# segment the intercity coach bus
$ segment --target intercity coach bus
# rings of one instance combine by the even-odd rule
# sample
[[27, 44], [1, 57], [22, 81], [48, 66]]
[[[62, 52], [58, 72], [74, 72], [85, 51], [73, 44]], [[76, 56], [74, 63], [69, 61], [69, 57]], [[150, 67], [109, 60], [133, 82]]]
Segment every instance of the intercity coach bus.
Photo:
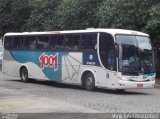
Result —
[[32, 79], [45, 80], [56, 81], [56, 82], [80, 85], [87, 90], [92, 90], [96, 87], [107, 88], [112, 89], [123, 90], [131, 88], [150, 88], [154, 87], [155, 81], [155, 58], [149, 35], [141, 32], [129, 30], [117, 29], [87, 29], [85, 30], [57, 31], [39, 32], [8, 33], [4, 34], [4, 48], [3, 65], [2, 69], [4, 74], [12, 76], [20, 76], [22, 81], [26, 82]]

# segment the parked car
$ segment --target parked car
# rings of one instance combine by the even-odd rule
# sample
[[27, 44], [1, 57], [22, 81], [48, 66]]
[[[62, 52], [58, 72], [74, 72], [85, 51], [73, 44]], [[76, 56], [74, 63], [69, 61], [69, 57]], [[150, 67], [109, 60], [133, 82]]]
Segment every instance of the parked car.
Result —
[[0, 40], [0, 65], [2, 65], [2, 62], [3, 50], [2, 42]]

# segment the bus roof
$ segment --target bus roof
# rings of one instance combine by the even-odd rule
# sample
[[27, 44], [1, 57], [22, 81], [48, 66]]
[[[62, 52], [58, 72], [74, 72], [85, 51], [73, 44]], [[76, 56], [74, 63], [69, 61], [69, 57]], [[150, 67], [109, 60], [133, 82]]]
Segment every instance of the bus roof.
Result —
[[74, 34], [79, 33], [84, 33], [99, 32], [104, 32], [112, 34], [113, 36], [117, 34], [121, 34], [132, 35], [136, 35], [149, 36], [148, 34], [141, 32], [131, 30], [119, 29], [109, 29], [95, 28], [97, 29], [91, 28], [89, 28], [85, 30], [74, 30], [58, 31], [52, 31], [36, 32], [21, 32], [17, 33], [19, 32], [15, 33], [6, 33], [5, 36], [21, 35], [36, 35], [45, 34], [43, 35], [52, 34], [63, 34], [74, 33], [72, 34], [76, 33]]

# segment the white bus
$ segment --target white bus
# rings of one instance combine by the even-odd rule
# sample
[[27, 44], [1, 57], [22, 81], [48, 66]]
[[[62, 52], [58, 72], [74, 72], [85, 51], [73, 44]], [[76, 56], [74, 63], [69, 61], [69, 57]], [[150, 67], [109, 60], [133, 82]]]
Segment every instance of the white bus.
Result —
[[8, 33], [4, 34], [4, 46], [3, 69], [3, 73], [7, 75], [14, 76], [20, 76], [22, 81], [25, 82], [29, 81], [30, 79], [49, 80], [64, 83], [79, 85], [83, 87], [87, 90], [92, 90], [96, 87], [107, 88], [121, 90], [132, 88], [150, 88], [154, 87], [155, 81], [155, 69], [154, 54], [149, 35], [144, 33], [135, 31], [118, 29], [88, 29], [84, 30], [60, 31], [38, 32]]

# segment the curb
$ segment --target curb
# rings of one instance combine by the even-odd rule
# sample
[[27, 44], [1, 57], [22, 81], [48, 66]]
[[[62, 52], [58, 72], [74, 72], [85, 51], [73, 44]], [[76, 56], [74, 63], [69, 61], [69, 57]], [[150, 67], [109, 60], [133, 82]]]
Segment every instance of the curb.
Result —
[[155, 82], [155, 88], [160, 88], [160, 79], [156, 79]]
[[155, 87], [156, 88], [160, 88], [160, 84], [155, 84], [154, 88]]

